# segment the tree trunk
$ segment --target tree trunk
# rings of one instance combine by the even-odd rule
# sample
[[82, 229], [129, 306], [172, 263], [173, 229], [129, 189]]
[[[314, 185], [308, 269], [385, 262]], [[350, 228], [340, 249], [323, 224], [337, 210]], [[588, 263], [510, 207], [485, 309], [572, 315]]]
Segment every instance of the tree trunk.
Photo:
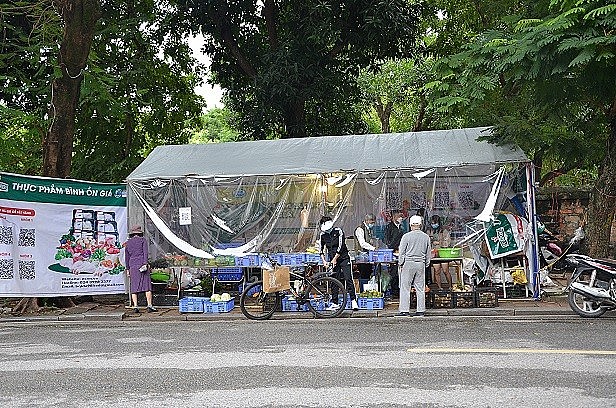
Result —
[[416, 132], [424, 130], [424, 121], [427, 105], [426, 97], [425, 96], [424, 92], [420, 92], [420, 102], [418, 116], [417, 116], [415, 124], [412, 131]]
[[297, 98], [288, 105], [284, 112], [285, 125], [286, 131], [282, 138], [299, 138], [306, 137], [305, 107], [305, 101], [301, 98]]
[[83, 80], [83, 71], [86, 66], [91, 45], [94, 35], [95, 25], [101, 14], [100, 4], [98, 0], [59, 0], [55, 2], [64, 23], [64, 29], [62, 42], [60, 46], [59, 65], [63, 76], [52, 80], [52, 97], [49, 115], [51, 119], [51, 125], [43, 141], [43, 175], [53, 177], [67, 178], [70, 174], [76, 111], [79, 99], [80, 87]]
[[391, 114], [393, 107], [393, 103], [389, 102], [384, 106], [380, 98], [377, 98], [377, 102], [375, 106], [381, 125], [381, 133], [390, 133], [391, 131], [390, 122]]
[[609, 247], [611, 228], [616, 212], [616, 102], [615, 100], [609, 113], [609, 125], [610, 133], [607, 144], [605, 157], [599, 169], [599, 176], [592, 192], [589, 209], [589, 217], [587, 230], [589, 241], [589, 250], [590, 256], [602, 258], [610, 257]]
[[[64, 28], [58, 61], [62, 76], [53, 80], [51, 105], [49, 113], [51, 124], [43, 140], [43, 176], [65, 178], [70, 175], [76, 112], [80, 93], [80, 87], [83, 80], [83, 71], [86, 67], [95, 29], [96, 24], [101, 15], [101, 9], [99, 0], [56, 0], [54, 3], [63, 20]], [[15, 308], [18, 313], [36, 312], [40, 309], [37, 298], [23, 298]], [[71, 298], [56, 299], [56, 302], [66, 307], [75, 306]]]
[[40, 307], [38, 303], [38, 298], [22, 298], [15, 307], [12, 312], [21, 314], [26, 313], [34, 313], [39, 311]]

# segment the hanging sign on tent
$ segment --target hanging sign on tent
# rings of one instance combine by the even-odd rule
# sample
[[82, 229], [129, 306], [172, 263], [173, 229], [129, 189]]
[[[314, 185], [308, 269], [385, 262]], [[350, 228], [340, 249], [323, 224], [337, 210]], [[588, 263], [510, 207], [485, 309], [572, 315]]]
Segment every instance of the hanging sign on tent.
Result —
[[519, 217], [512, 214], [497, 214], [492, 222], [487, 224], [485, 237], [488, 248], [492, 259], [500, 258], [523, 250], [524, 244], [524, 220]]
[[125, 293], [125, 278], [121, 243], [126, 239], [126, 185], [94, 183], [70, 180], [20, 176], [0, 172], [0, 297], [42, 297], [121, 293]]
[[191, 207], [182, 207], [180, 208], [179, 209], [179, 225], [188, 225], [192, 224], [192, 218]]

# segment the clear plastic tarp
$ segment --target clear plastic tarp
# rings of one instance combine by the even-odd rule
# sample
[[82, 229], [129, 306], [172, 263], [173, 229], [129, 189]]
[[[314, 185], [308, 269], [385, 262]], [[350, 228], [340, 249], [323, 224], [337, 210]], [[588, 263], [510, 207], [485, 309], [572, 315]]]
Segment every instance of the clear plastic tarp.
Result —
[[[147, 232], [154, 246], [151, 251], [160, 254], [180, 251], [199, 257], [208, 257], [202, 253], [240, 256], [246, 253], [259, 252], [302, 252], [314, 245], [319, 236], [318, 221], [322, 215], [330, 215], [349, 238], [368, 213], [375, 215], [377, 220], [375, 235], [382, 239], [385, 226], [391, 219], [392, 212], [401, 211], [407, 217], [423, 209], [427, 217], [438, 213], [454, 239], [462, 239], [467, 233], [466, 225], [482, 212], [502, 166], [484, 165], [481, 177], [477, 175], [477, 167], [438, 168], [415, 170], [386, 170], [366, 172], [343, 172], [316, 174], [225, 177], [193, 177], [129, 181], [130, 216], [133, 223], [144, 219]], [[524, 166], [504, 165], [503, 183], [495, 209], [513, 208], [510, 198], [515, 195], [517, 178], [524, 173]], [[151, 210], [143, 217], [143, 208]]]

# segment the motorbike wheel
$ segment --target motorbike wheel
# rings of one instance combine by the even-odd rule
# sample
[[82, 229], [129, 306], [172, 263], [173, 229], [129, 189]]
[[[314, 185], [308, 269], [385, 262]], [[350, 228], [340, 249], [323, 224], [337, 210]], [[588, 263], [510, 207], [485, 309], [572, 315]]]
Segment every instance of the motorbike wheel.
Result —
[[570, 306], [573, 311], [582, 317], [587, 318], [594, 318], [598, 317], [602, 315], [606, 312], [606, 309], [601, 307], [599, 302], [597, 302], [583, 295], [574, 292], [570, 289], [568, 296], [568, 301]]

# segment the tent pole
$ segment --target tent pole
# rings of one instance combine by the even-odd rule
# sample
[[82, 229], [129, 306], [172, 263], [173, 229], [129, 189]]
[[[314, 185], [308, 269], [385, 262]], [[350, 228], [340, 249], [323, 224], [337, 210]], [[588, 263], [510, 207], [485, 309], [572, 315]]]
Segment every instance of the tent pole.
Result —
[[532, 241], [532, 246], [531, 250], [532, 258], [529, 263], [532, 272], [533, 292], [533, 298], [536, 300], [540, 300], [540, 286], [538, 237], [536, 208], [535, 197], [535, 165], [530, 161], [526, 166], [527, 186], [527, 198], [526, 196], [528, 218], [530, 223], [533, 236]]

